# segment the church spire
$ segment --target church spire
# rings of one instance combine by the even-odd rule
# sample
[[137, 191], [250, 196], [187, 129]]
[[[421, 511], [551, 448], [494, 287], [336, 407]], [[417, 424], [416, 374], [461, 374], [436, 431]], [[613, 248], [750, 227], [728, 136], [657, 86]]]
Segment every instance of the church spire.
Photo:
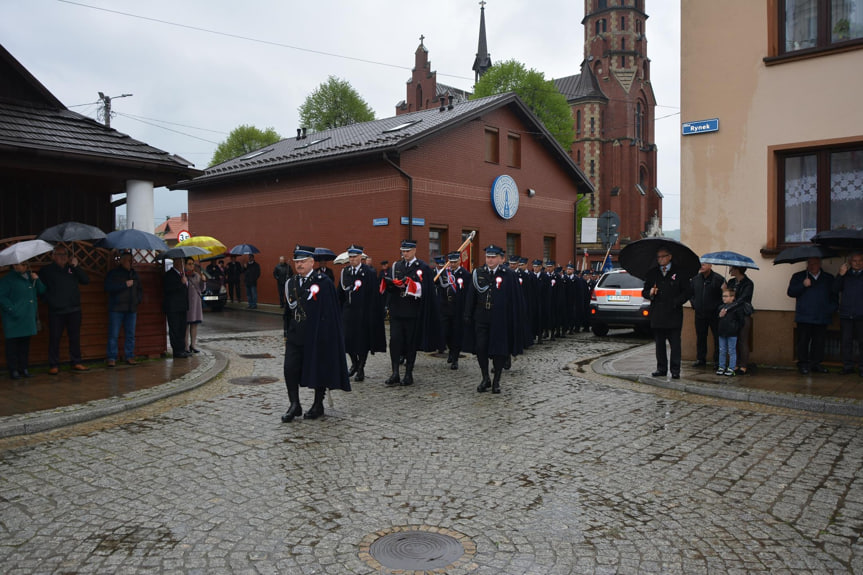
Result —
[[484, 12], [485, 0], [481, 0], [479, 3], [481, 7], [481, 12], [478, 49], [474, 63], [472, 68], [475, 72], [475, 83], [477, 83], [486, 70], [492, 66], [492, 62], [488, 50], [487, 45]]

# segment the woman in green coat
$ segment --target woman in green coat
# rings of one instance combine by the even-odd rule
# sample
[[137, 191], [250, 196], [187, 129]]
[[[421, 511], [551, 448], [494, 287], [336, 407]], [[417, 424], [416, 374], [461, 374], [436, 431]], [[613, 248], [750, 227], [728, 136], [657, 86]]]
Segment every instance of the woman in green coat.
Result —
[[29, 270], [29, 266], [26, 262], [12, 265], [12, 270], [0, 279], [0, 311], [6, 343], [7, 364], [11, 378], [30, 377], [28, 369], [29, 358], [30, 338], [37, 333], [38, 296], [44, 293], [46, 288], [37, 275]]

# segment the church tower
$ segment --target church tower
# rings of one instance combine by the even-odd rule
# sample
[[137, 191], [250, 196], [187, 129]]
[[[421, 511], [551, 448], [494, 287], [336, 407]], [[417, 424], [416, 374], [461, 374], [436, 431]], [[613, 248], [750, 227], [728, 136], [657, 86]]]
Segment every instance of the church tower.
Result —
[[610, 210], [618, 213], [621, 222], [618, 247], [641, 238], [648, 231], [653, 215], [661, 216], [662, 196], [656, 185], [657, 151], [654, 139], [655, 98], [650, 80], [650, 70], [647, 52], [645, 0], [585, 0], [585, 16], [582, 22], [585, 33], [584, 58], [579, 75], [554, 80], [559, 90], [566, 96], [571, 106], [575, 123], [575, 134], [572, 157], [594, 184], [596, 191], [590, 208], [594, 217]]
[[485, 2], [485, 0], [480, 1], [481, 11], [480, 26], [479, 33], [478, 48], [474, 63], [472, 67], [475, 73], [475, 84], [479, 81], [480, 77], [492, 66], [491, 56], [488, 52], [486, 34], [484, 11]]

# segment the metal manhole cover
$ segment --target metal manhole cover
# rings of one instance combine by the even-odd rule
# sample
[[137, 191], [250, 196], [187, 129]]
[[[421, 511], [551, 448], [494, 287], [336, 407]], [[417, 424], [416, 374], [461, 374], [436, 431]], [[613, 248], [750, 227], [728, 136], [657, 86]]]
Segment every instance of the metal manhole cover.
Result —
[[260, 376], [258, 377], [241, 377], [230, 379], [230, 383], [238, 385], [250, 386], [268, 384], [277, 382], [279, 379], [274, 377], [266, 376]]
[[476, 550], [475, 544], [465, 535], [451, 530], [425, 526], [414, 527], [393, 528], [391, 533], [386, 534], [379, 532], [366, 537], [360, 551], [361, 557], [375, 569], [381, 568], [424, 571], [462, 566], [472, 559]]
[[239, 357], [247, 359], [269, 359], [275, 357], [268, 353], [263, 353], [261, 354], [239, 354]]

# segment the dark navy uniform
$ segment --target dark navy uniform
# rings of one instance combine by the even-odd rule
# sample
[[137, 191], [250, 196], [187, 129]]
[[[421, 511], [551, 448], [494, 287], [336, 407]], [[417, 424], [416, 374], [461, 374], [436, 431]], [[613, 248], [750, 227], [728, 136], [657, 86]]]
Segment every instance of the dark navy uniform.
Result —
[[[355, 376], [355, 381], [364, 381], [364, 369], [369, 352], [386, 351], [384, 321], [376, 271], [367, 265], [360, 264], [355, 267], [348, 265], [341, 270], [339, 278], [339, 294], [342, 305], [342, 312], [345, 343], [345, 350], [351, 361], [349, 376]], [[347, 251], [350, 256], [363, 254], [361, 246], [352, 245]]]
[[[440, 275], [436, 284], [440, 305], [441, 320], [444, 339], [448, 352], [447, 362], [453, 370], [458, 370], [458, 361], [463, 342], [463, 321], [465, 297], [469, 286], [470, 274], [465, 268], [458, 266], [454, 271], [449, 268], [444, 269]], [[453, 252], [447, 255], [449, 261], [460, 261], [460, 252]]]
[[[323, 415], [323, 400], [327, 389], [351, 390], [345, 354], [341, 313], [335, 286], [326, 275], [313, 270], [303, 277], [299, 272], [291, 277], [286, 284], [286, 313], [284, 374], [291, 407], [281, 418], [285, 423], [300, 415], [299, 386], [315, 389], [314, 406], [303, 416], [308, 419], [314, 419]], [[294, 261], [312, 257], [314, 249], [306, 246], [297, 246], [294, 253]]]
[[[465, 312], [466, 331], [464, 349], [476, 355], [483, 379], [476, 391], [485, 392], [490, 386], [493, 393], [500, 393], [500, 378], [508, 357], [519, 355], [524, 351], [524, 305], [515, 272], [503, 265], [499, 265], [493, 270], [486, 265], [474, 270], [466, 297]], [[491, 245], [486, 248], [486, 255], [502, 255], [503, 249], [497, 246]], [[489, 379], [489, 358], [492, 362], [493, 379]]]

